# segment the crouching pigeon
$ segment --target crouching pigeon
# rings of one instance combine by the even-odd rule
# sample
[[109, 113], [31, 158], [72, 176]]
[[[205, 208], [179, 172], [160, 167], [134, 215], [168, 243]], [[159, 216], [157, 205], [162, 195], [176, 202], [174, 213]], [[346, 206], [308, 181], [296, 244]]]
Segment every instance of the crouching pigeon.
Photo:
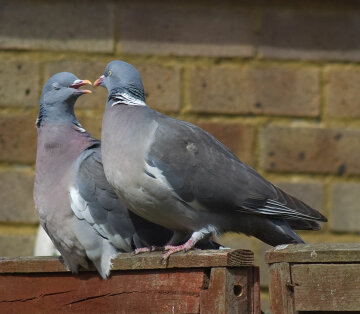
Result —
[[146, 105], [143, 85], [138, 71], [131, 65], [122, 61], [112, 61], [106, 66], [104, 74], [95, 81], [94, 86], [100, 85], [107, 88], [109, 93], [102, 125], [102, 155], [105, 174], [109, 182], [130, 210], [144, 218], [174, 231], [174, 235], [166, 247], [165, 260], [171, 253], [190, 249], [201, 239], [231, 231], [244, 233], [257, 238], [272, 246], [288, 243], [303, 243], [303, 240], [292, 230], [316, 230], [321, 229], [317, 221], [328, 221], [322, 214], [268, 182], [252, 168], [244, 164], [221, 143], [208, 133], [193, 124], [169, 117], [151, 109]]
[[[91, 82], [86, 80], [79, 80], [74, 74], [63, 72], [54, 75], [47, 81], [43, 89], [40, 101], [40, 110], [36, 123], [38, 134], [34, 196], [35, 205], [41, 224], [61, 254], [65, 264], [72, 272], [77, 273], [79, 267], [88, 268], [90, 263], [94, 265], [102, 277], [106, 278], [109, 274], [112, 259], [120, 252], [131, 252], [134, 248], [153, 245], [162, 245], [172, 236], [172, 232], [160, 226], [155, 225], [133, 214], [129, 215], [128, 211], [106, 180], [102, 166], [100, 142], [89, 135], [78, 122], [74, 114], [74, 104], [79, 96], [91, 92], [79, 88]], [[135, 223], [138, 233], [135, 230]]]

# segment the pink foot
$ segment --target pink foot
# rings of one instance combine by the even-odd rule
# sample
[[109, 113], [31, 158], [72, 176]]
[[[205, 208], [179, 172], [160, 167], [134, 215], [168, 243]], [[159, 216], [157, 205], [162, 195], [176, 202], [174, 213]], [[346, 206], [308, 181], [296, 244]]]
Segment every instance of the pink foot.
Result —
[[135, 249], [133, 253], [136, 255], [141, 253], [150, 252], [159, 251], [163, 251], [163, 247], [151, 246], [150, 247], [146, 247], [140, 248]]
[[166, 262], [170, 256], [171, 255], [177, 252], [183, 251], [186, 252], [194, 248], [194, 246], [196, 243], [191, 237], [187, 242], [183, 244], [178, 246], [166, 245], [164, 249], [166, 251], [168, 251], [163, 255], [162, 260], [164, 262]]

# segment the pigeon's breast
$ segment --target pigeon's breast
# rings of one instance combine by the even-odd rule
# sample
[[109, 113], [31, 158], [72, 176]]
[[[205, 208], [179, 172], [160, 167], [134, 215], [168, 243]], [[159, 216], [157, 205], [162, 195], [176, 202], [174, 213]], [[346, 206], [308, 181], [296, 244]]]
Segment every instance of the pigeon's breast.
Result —
[[[176, 229], [183, 229], [185, 226], [180, 226], [177, 217], [182, 216], [189, 216], [189, 221], [194, 217], [190, 217], [188, 211], [187, 214], [184, 206], [179, 205], [173, 190], [159, 169], [149, 166], [146, 161], [151, 146], [154, 140], [155, 133], [159, 126], [157, 121], [150, 116], [144, 115], [144, 109], [140, 108], [131, 109], [115, 107], [106, 108], [103, 125], [102, 134], [102, 157], [106, 178], [113, 187], [119, 197], [123, 200], [127, 207], [140, 216], [155, 223]], [[175, 221], [170, 221], [173, 217]]]
[[102, 133], [102, 158], [106, 177], [109, 182], [114, 188], [118, 194], [124, 198], [125, 203], [129, 204], [131, 199], [141, 194], [141, 175], [144, 171], [144, 162], [155, 132], [157, 128], [157, 122], [146, 118], [142, 119], [142, 115], [137, 115], [134, 110], [119, 110], [118, 106], [107, 108], [105, 112]]

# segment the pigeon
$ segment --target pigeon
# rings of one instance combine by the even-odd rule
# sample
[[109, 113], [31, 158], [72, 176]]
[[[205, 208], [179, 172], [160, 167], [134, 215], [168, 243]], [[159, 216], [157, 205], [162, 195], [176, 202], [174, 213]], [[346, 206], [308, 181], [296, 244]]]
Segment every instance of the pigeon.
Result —
[[275, 186], [265, 179], [253, 169], [240, 161], [232, 152], [214, 137], [202, 129], [190, 123], [173, 118], [153, 110], [146, 105], [144, 89], [139, 72], [131, 65], [123, 61], [112, 61], [106, 66], [104, 74], [97, 79], [93, 86], [107, 87], [108, 95], [102, 126], [102, 154], [104, 170], [107, 179], [129, 210], [148, 220], [172, 230], [174, 234], [166, 246], [163, 259], [167, 260], [172, 253], [190, 250], [201, 239], [215, 237], [228, 232], [235, 232], [253, 236], [272, 246], [290, 243], [305, 243], [294, 230], [320, 230], [319, 221], [328, 221], [321, 213]]
[[100, 141], [90, 136], [77, 120], [74, 114], [74, 104], [80, 95], [91, 93], [79, 88], [86, 84], [92, 84], [87, 80], [80, 80], [74, 74], [66, 72], [54, 74], [44, 85], [40, 101], [40, 109], [36, 124], [38, 133], [34, 195], [35, 206], [42, 226], [62, 256], [65, 264], [73, 273], [77, 273], [80, 267], [88, 269], [91, 264], [95, 266], [102, 278], [108, 278], [111, 266], [111, 259], [121, 252], [132, 252], [136, 247], [162, 246], [173, 236], [171, 231], [147, 221], [129, 212], [107, 181], [103, 169], [101, 157], [101, 145]]

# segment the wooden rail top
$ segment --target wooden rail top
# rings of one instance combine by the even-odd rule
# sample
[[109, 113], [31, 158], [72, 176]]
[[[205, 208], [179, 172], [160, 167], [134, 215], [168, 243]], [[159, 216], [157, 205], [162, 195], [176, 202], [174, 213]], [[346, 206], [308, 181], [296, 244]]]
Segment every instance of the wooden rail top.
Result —
[[[194, 250], [184, 253], [177, 253], [171, 256], [167, 264], [161, 262], [162, 252], [158, 252], [144, 253], [137, 255], [130, 253], [121, 253], [113, 261], [112, 270], [131, 270], [154, 269], [177, 268], [231, 267], [246, 266], [250, 266], [254, 265], [254, 256], [252, 251], [248, 250]], [[24, 273], [55, 272], [67, 272], [67, 270], [58, 257], [20, 257], [16, 258], [0, 258], [0, 273]]]
[[360, 262], [360, 243], [319, 243], [315, 244], [302, 244], [280, 245], [267, 251], [266, 256], [266, 262], [270, 264], [282, 262], [301, 263], [334, 263]]

